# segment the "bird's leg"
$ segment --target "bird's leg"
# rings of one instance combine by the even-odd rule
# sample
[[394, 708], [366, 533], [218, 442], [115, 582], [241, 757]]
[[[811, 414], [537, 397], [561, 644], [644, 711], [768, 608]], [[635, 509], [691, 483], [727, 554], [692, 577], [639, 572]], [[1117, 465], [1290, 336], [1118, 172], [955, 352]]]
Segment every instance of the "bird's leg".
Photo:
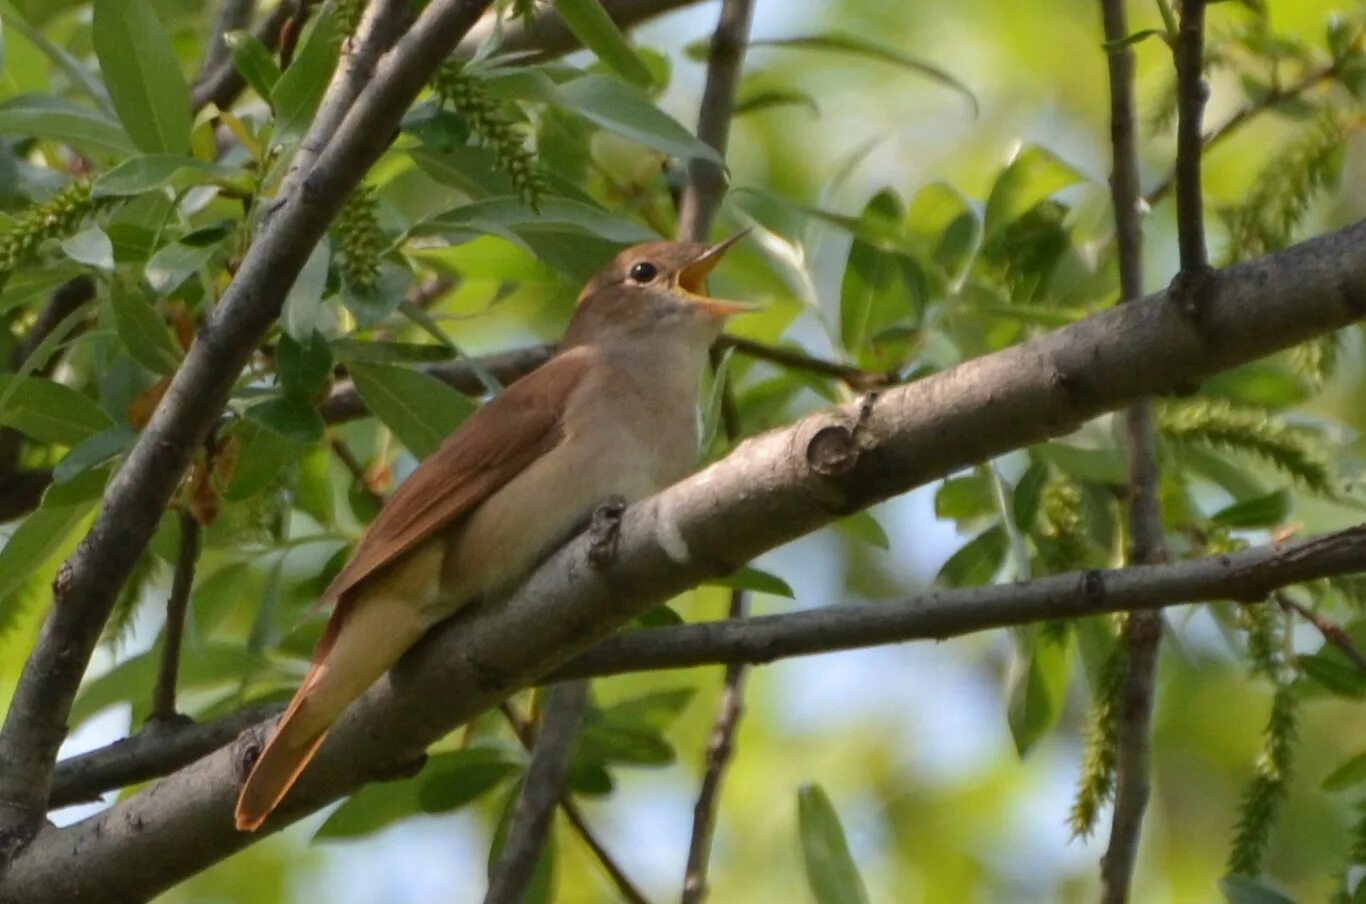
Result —
[[589, 541], [588, 559], [593, 566], [600, 569], [605, 567], [615, 558], [622, 516], [627, 506], [626, 500], [617, 494], [608, 498], [594, 510], [588, 527]]

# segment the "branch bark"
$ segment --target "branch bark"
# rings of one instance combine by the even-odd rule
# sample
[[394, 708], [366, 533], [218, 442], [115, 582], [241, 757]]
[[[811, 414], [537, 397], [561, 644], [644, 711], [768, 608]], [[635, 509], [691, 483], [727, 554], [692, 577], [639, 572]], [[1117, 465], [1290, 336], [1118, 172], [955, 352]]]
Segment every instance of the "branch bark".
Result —
[[[56, 752], [64, 736], [71, 702], [117, 593], [154, 531], [159, 517], [184, 473], [192, 449], [202, 442], [254, 348], [278, 315], [287, 290], [345, 198], [387, 144], [387, 140], [434, 69], [486, 9], [490, 0], [435, 0], [426, 7], [415, 26], [376, 67], [373, 78], [362, 79], [360, 67], [373, 58], [365, 42], [356, 49], [351, 73], [337, 76], [347, 84], [364, 81], [365, 88], [307, 174], [289, 180], [209, 322], [186, 357], [151, 420], [111, 482], [97, 520], [58, 576], [53, 604], [19, 680], [0, 737], [0, 833], [0, 856], [6, 859], [40, 825], [47, 802]], [[321, 111], [312, 130], [334, 125]]]
[[1178, 119], [1175, 179], [1180, 267], [1183, 274], [1197, 274], [1209, 268], [1204, 231], [1201, 169], [1202, 165], [1202, 118], [1209, 91], [1208, 84], [1203, 77], [1203, 41], [1206, 0], [1183, 0], [1178, 38], [1174, 55], [1177, 78]]
[[490, 885], [484, 900], [486, 904], [520, 904], [527, 890], [546, 842], [555, 810], [560, 802], [568, 773], [571, 751], [586, 709], [588, 685], [585, 680], [561, 684], [551, 691], [532, 757], [521, 787], [504, 844], [490, 877]]
[[[1117, 712], [1115, 763], [1115, 800], [1108, 848], [1101, 860], [1102, 904], [1125, 904], [1128, 899], [1149, 794], [1149, 740], [1159, 648], [1163, 629], [1162, 615], [1155, 610], [1132, 611], [1126, 618], [1123, 634], [1124, 669]], [[1133, 93], [1134, 53], [1128, 45], [1107, 52], [1110, 101], [1110, 126], [1113, 161], [1110, 183], [1116, 230], [1121, 303], [1141, 298], [1143, 291], [1143, 242], [1140, 200], [1138, 151]], [[1151, 403], [1143, 399], [1126, 409], [1125, 430], [1128, 482], [1129, 563], [1152, 565], [1167, 561], [1159, 492], [1160, 475]], [[1124, 0], [1101, 0], [1104, 37], [1113, 47], [1128, 34]]]
[[154, 720], [171, 721], [176, 717], [177, 684], [184, 627], [200, 549], [200, 523], [189, 510], [181, 513], [179, 520], [180, 539], [175, 570], [167, 604], [161, 661], [149, 716]]
[[[614, 561], [601, 571], [589, 562], [587, 539], [577, 538], [550, 558], [513, 595], [498, 604], [473, 607], [431, 634], [347, 711], [266, 831], [278, 830], [420, 752], [430, 741], [566, 662], [645, 609], [832, 520], [1006, 451], [1070, 432], [1089, 417], [1164, 393], [1366, 317], [1366, 227], [1366, 221], [1213, 275], [1199, 321], [1190, 319], [1168, 290], [1103, 312], [1054, 332], [883, 393], [808, 416], [794, 425], [748, 440], [720, 463], [625, 511]], [[45, 830], [15, 858], [0, 890], [0, 902], [70, 901], [97, 896], [144, 899], [263, 836], [235, 832], [230, 812], [252, 743], [244, 738], [110, 809], [68, 828]], [[177, 437], [193, 428], [180, 406], [213, 415], [236, 370], [237, 356], [220, 362], [222, 333], [211, 329], [192, 351], [168, 403], [143, 438]], [[121, 569], [151, 533], [160, 490], [130, 494], [123, 476], [105, 506], [127, 516], [108, 522], [100, 541]], [[154, 442], [123, 469], [168, 494], [176, 476], [145, 470], [166, 458]], [[293, 215], [276, 217], [271, 254], [292, 248], [292, 267], [300, 265], [317, 233], [298, 238], [278, 224], [295, 222]], [[1219, 595], [1254, 596], [1266, 590], [1273, 572], [1250, 566]], [[1277, 574], [1308, 578], [1295, 568], [1322, 559], [1323, 547], [1289, 546]], [[267, 315], [230, 290], [219, 310], [242, 310], [249, 324], [269, 323]], [[376, 103], [400, 116], [402, 105], [389, 92], [367, 93], [343, 128], [348, 131], [361, 108]], [[1106, 584], [1109, 600], [1151, 571], [1141, 567]], [[317, 169], [329, 174], [347, 159], [336, 149], [325, 152]], [[1350, 558], [1337, 563], [1344, 572], [1360, 567], [1360, 535], [1355, 533]], [[1155, 605], [1152, 587], [1142, 587], [1132, 605]], [[188, 404], [183, 389], [202, 382], [205, 389]], [[81, 600], [101, 599], [82, 577]], [[401, 59], [408, 62], [431, 49], [424, 42]], [[451, 8], [439, 2], [429, 6], [423, 18]], [[237, 278], [260, 279], [260, 263]], [[1197, 589], [1184, 587], [1179, 598], [1200, 599]], [[150, 516], [129, 507], [152, 502]], [[260, 336], [252, 331], [243, 358]], [[106, 538], [116, 524], [121, 543]], [[1096, 611], [1077, 604], [1070, 615]], [[56, 711], [59, 725], [69, 700]]]

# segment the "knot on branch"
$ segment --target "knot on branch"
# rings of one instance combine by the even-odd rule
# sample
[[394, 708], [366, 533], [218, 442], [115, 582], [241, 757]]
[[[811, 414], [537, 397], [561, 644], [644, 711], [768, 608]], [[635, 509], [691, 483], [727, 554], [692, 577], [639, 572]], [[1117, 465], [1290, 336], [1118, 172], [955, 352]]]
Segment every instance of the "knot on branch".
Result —
[[627, 506], [625, 499], [620, 496], [613, 496], [598, 506], [594, 511], [588, 528], [589, 546], [587, 557], [591, 566], [598, 570], [605, 568], [615, 557], [619, 542], [621, 521]]
[[275, 722], [254, 725], [242, 731], [235, 742], [232, 756], [234, 772], [238, 784], [244, 783], [252, 770], [264, 749], [268, 733], [273, 731]]
[[1089, 607], [1098, 607], [1103, 604], [1107, 594], [1104, 578], [1102, 572], [1095, 570], [1089, 570], [1082, 575], [1081, 582], [1081, 590], [1083, 598]]
[[816, 432], [808, 442], [806, 449], [806, 460], [811, 469], [822, 476], [832, 477], [845, 473], [851, 469], [857, 460], [858, 452], [853, 431], [842, 425], [827, 425]]
[[51, 589], [55, 602], [60, 603], [69, 590], [74, 577], [74, 570], [68, 560], [61, 563], [52, 581]]
[[1184, 268], [1174, 277], [1168, 289], [1168, 298], [1176, 304], [1179, 311], [1187, 318], [1197, 323], [1201, 323], [1217, 288], [1217, 275], [1215, 269], [1206, 264], [1198, 267]]

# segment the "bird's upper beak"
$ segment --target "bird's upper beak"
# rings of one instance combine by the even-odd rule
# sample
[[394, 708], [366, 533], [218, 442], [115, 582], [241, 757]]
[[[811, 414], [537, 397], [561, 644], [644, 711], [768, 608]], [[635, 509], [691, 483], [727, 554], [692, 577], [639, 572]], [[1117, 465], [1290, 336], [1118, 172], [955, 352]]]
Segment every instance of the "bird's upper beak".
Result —
[[749, 230], [745, 229], [709, 247], [700, 255], [679, 270], [677, 284], [690, 299], [712, 316], [721, 319], [732, 315], [756, 310], [757, 306], [741, 302], [710, 298], [705, 294], [705, 282], [708, 275], [717, 265], [728, 249], [747, 234]]

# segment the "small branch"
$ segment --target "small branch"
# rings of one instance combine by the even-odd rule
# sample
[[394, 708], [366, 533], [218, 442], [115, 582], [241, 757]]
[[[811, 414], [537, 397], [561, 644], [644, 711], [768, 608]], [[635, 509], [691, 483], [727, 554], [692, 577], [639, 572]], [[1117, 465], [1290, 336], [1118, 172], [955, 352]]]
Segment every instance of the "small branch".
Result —
[[187, 509], [179, 517], [180, 539], [173, 581], [167, 603], [161, 662], [154, 691], [149, 720], [167, 722], [176, 719], [176, 696], [183, 632], [200, 549], [200, 523]]
[[1366, 655], [1357, 647], [1350, 634], [1340, 626], [1324, 617], [1319, 613], [1295, 601], [1285, 594], [1278, 592], [1272, 595], [1276, 602], [1284, 611], [1298, 614], [1318, 630], [1326, 642], [1336, 647], [1362, 671], [1366, 673]]
[[[697, 129], [698, 138], [713, 147], [724, 159], [732, 119], [737, 88], [752, 15], [752, 0], [723, 0], [719, 21], [710, 43], [706, 80]], [[725, 176], [720, 163], [695, 157], [689, 164], [688, 181], [679, 204], [677, 235], [680, 240], [705, 242], [725, 190]]]
[[[570, 794], [565, 790], [560, 796], [559, 805], [573, 828], [605, 869], [616, 886], [623, 899], [633, 904], [649, 904], [648, 900], [619, 865], [596, 836]], [[522, 746], [530, 753], [535, 747], [535, 736], [530, 726], [516, 715], [510, 704], [505, 701], [499, 708], [509, 723]]]
[[[246, 82], [227, 56], [210, 72], [201, 74], [191, 90], [192, 109], [197, 112], [211, 103], [221, 109], [229, 108], [246, 86]], [[299, 3], [295, 0], [281, 0], [253, 32], [255, 36], [270, 51], [277, 49], [284, 25], [294, 15]], [[230, 5], [234, 0], [225, 0]]]
[[255, 0], [221, 0], [195, 82], [196, 86], [225, 64], [231, 67], [229, 50], [224, 40], [224, 34], [247, 28], [253, 18], [256, 4]]
[[501, 853], [491, 873], [485, 904], [517, 904], [521, 902], [534, 873], [551, 827], [551, 820], [564, 790], [573, 745], [586, 709], [588, 684], [581, 681], [565, 683], [553, 689], [546, 706], [543, 723], [513, 813]]
[[[1158, 611], [1133, 611], [1127, 616], [1121, 641], [1124, 645], [1124, 667], [1116, 716], [1114, 772], [1115, 803], [1108, 848], [1101, 860], [1102, 904], [1127, 904], [1145, 814], [1150, 794], [1149, 742], [1158, 653], [1164, 623]], [[1134, 53], [1126, 46], [1107, 54], [1110, 97], [1110, 125], [1113, 161], [1110, 182], [1116, 229], [1121, 302], [1130, 303], [1143, 296], [1143, 239], [1139, 192], [1139, 166], [1133, 93]], [[1125, 427], [1128, 476], [1128, 518], [1131, 541], [1128, 562], [1153, 566], [1167, 560], [1159, 493], [1160, 476], [1151, 403], [1143, 399], [1126, 410]], [[1121, 41], [1128, 33], [1124, 0], [1101, 0], [1104, 37], [1110, 43]]]
[[1177, 93], [1178, 121], [1175, 178], [1180, 264], [1182, 273], [1196, 274], [1207, 270], [1209, 266], [1204, 231], [1201, 167], [1202, 161], [1202, 117], [1209, 90], [1202, 71], [1206, 0], [1184, 0], [1181, 7], [1179, 33], [1174, 55], [1177, 75]]
[[760, 616], [630, 632], [610, 637], [547, 676], [547, 681], [725, 663], [762, 664], [785, 658], [918, 640], [941, 640], [974, 632], [1036, 622], [1132, 610], [1154, 610], [1183, 603], [1228, 600], [1257, 601], [1278, 588], [1323, 577], [1366, 570], [1366, 524], [1292, 544], [1259, 547], [1235, 553], [1163, 564], [1060, 574], [1019, 583], [933, 592], [891, 604], [849, 604], [782, 615]]
[[730, 348], [747, 357], [765, 361], [779, 366], [808, 372], [837, 379], [855, 391], [864, 391], [895, 385], [902, 381], [897, 373], [882, 373], [867, 371], [852, 365], [811, 356], [799, 350], [769, 345], [751, 340], [727, 335], [718, 340], [717, 347]]
[[[1204, 135], [1202, 142], [1202, 151], [1207, 152], [1235, 134], [1260, 115], [1274, 109], [1284, 102], [1294, 100], [1325, 82], [1338, 77], [1342, 63], [1336, 62], [1331, 65], [1312, 70], [1294, 85], [1284, 88], [1273, 88], [1264, 96], [1243, 106], [1219, 127]], [[1175, 186], [1176, 176], [1174, 170], [1147, 193], [1144, 199], [1147, 205], [1151, 207], [1165, 198]]]
[[[704, 777], [694, 808], [692, 829], [681, 898], [683, 904], [699, 904], [708, 893], [707, 879], [710, 856], [724, 774], [734, 753], [734, 739], [743, 710], [743, 684], [745, 665], [741, 663], [727, 663], [718, 711], [706, 749]], [[732, 590], [728, 618], [741, 621], [747, 617], [747, 594], [741, 590]]]
[[[552, 5], [541, 5], [528, 28], [521, 18], [503, 24], [503, 38], [498, 50], [503, 53], [532, 53], [527, 61], [542, 62], [578, 50], [582, 45]], [[637, 24], [680, 8], [697, 4], [702, 0], [601, 0], [601, 5], [619, 28], [626, 30]], [[469, 58], [494, 31], [494, 17], [486, 16], [461, 42], [454, 55]]]
[[332, 436], [328, 441], [334, 453], [352, 475], [356, 486], [368, 498], [377, 505], [381, 505], [385, 500], [384, 496], [376, 491], [371, 485], [364, 465], [346, 443], [339, 436]]
[[56, 765], [48, 807], [54, 809], [97, 800], [106, 792], [164, 776], [184, 767], [230, 742], [247, 728], [273, 719], [284, 708], [280, 704], [242, 709], [210, 722], [198, 723], [177, 720], [170, 723], [151, 721], [135, 734], [105, 747], [60, 761]]

